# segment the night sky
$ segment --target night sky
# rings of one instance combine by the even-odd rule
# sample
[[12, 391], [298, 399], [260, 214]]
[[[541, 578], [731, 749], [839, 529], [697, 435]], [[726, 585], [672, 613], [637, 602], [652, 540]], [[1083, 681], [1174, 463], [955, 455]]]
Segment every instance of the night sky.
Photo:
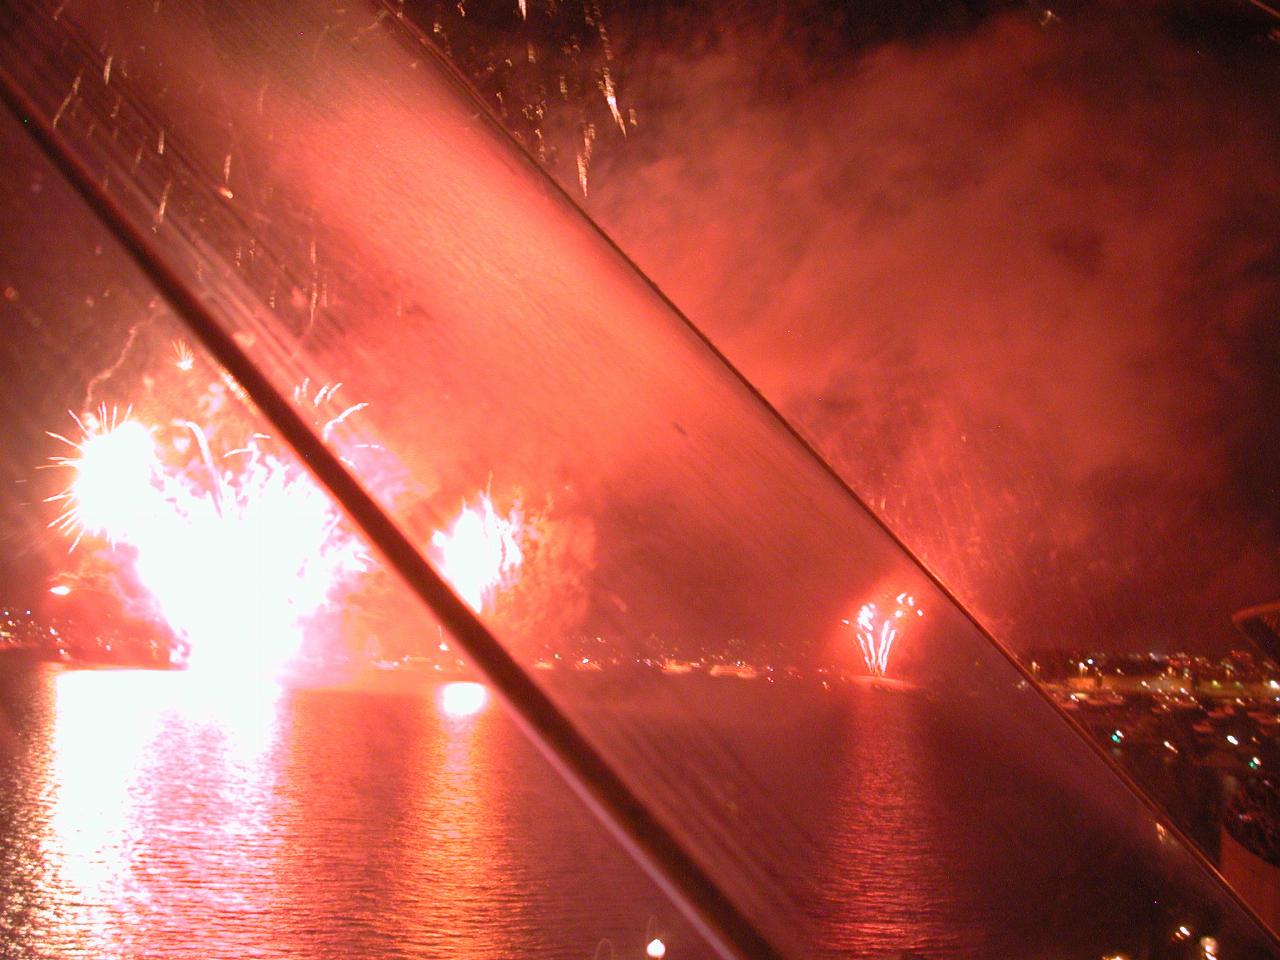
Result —
[[[885, 15], [812, 3], [777, 11], [756, 4], [726, 16], [715, 5], [602, 9], [607, 35], [587, 23], [580, 57], [537, 69], [566, 69], [583, 103], [555, 106], [535, 125], [509, 104], [531, 88], [530, 74], [484, 69], [521, 27], [506, 8], [480, 20], [494, 44], [463, 43], [458, 20], [445, 20], [456, 61], [595, 220], [814, 444], [897, 534], [1012, 648], [1218, 649], [1237, 644], [1228, 624], [1232, 610], [1280, 595], [1280, 375], [1280, 107], [1280, 50], [1263, 17], [1162, 6], [1133, 12], [1096, 4], [1061, 9], [942, 7]], [[6, 122], [0, 279], [3, 350], [0, 573], [15, 600], [38, 595], [66, 544], [44, 528], [51, 514], [38, 502], [57, 486], [34, 468], [58, 448], [43, 432], [65, 426], [102, 359], [122, 355], [131, 326], [141, 321], [149, 346], [126, 356], [134, 383], [168, 340], [162, 306], [122, 301], [99, 252], [57, 250], [46, 224], [89, 229], [40, 177], [13, 124]], [[41, 370], [23, 360], [43, 350], [54, 313], [96, 347], [85, 369]], [[592, 83], [606, 65], [615, 84], [625, 138]], [[531, 32], [545, 42], [572, 28], [535, 18]], [[594, 123], [586, 154], [583, 122]]]

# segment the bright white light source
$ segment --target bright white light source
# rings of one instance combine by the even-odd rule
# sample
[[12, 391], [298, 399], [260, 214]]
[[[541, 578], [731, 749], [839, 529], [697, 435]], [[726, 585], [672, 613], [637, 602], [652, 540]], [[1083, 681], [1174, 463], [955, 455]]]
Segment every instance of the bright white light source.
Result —
[[1239, 741], [1237, 737], [1233, 735], [1227, 735], [1226, 739], [1230, 744], [1234, 745], [1238, 745]]
[[665, 956], [666, 950], [665, 943], [659, 938], [655, 937], [647, 944], [645, 952], [647, 957], [652, 958], [652, 960], [660, 960]]
[[49, 589], [49, 593], [61, 597], [65, 597], [71, 593], [71, 587], [64, 584], [60, 584], [54, 586]]
[[460, 681], [444, 684], [440, 690], [438, 700], [440, 708], [445, 715], [452, 718], [460, 718], [472, 716], [484, 709], [488, 701], [488, 690], [482, 683]]

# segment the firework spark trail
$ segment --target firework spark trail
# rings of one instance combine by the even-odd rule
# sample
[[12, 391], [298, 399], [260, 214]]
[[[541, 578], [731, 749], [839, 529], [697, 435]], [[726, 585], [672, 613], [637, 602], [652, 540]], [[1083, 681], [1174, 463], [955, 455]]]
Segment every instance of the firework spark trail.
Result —
[[889, 659], [893, 648], [905, 625], [904, 618], [913, 613], [918, 617], [924, 617], [924, 611], [916, 606], [913, 596], [904, 592], [894, 597], [892, 605], [885, 604], [886, 609], [891, 606], [893, 611], [882, 615], [876, 603], [869, 602], [862, 605], [853, 624], [848, 619], [841, 622], [854, 627], [861, 654], [871, 675], [877, 677], [883, 677], [887, 674]]
[[[305, 380], [294, 389], [294, 401], [302, 405], [309, 405], [319, 411], [321, 406], [332, 401], [343, 385], [341, 382], [326, 384], [318, 389], [314, 395], [309, 397], [310, 380]], [[352, 416], [363, 411], [369, 406], [367, 402], [360, 402], [346, 407], [340, 413], [324, 422], [320, 429], [321, 438], [326, 442], [330, 441], [333, 431]]]
[[86, 410], [92, 409], [95, 405], [94, 393], [97, 386], [113, 377], [127, 359], [142, 327], [148, 323], [153, 318], [149, 317], [134, 324], [130, 327], [125, 341], [114, 362], [93, 376], [88, 382], [82, 408]]

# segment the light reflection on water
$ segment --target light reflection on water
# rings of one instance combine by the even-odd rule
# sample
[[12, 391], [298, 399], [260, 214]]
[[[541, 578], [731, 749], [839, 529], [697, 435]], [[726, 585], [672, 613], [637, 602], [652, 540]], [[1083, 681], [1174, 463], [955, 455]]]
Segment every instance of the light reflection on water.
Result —
[[[253, 911], [253, 901], [273, 877], [269, 869], [279, 838], [271, 829], [277, 796], [275, 772], [279, 687], [247, 684], [230, 696], [212, 694], [195, 675], [131, 671], [90, 671], [53, 673], [54, 709], [46, 788], [50, 819], [44, 842], [51, 887], [61, 894], [47, 941], [67, 950], [103, 956], [137, 955], [154, 951], [153, 937], [187, 937], [192, 923], [233, 932], [239, 925], [217, 921]], [[245, 862], [258, 864], [252, 889], [243, 885]]]
[[[577, 810], [564, 787], [536, 768], [536, 759], [478, 685], [440, 686], [427, 695], [393, 696], [247, 685], [210, 692], [193, 674], [134, 671], [63, 671], [40, 667], [34, 680], [3, 689], [22, 747], [0, 791], [0, 867], [13, 867], [0, 882], [0, 956], [119, 957], [420, 956], [488, 960], [516, 956], [589, 956], [601, 939], [642, 947], [648, 917], [671, 912], [659, 895]], [[685, 930], [682, 957], [703, 955]]]
[[[844, 869], [833, 865], [832, 875], [838, 879], [827, 892], [833, 903], [861, 902], [869, 907], [831, 930], [832, 939], [849, 948], [858, 944], [907, 942], [928, 947], [927, 956], [953, 956], [959, 946], [952, 931], [964, 928], [966, 917], [956, 915], [963, 902], [962, 892], [938, 860], [926, 859], [913, 863], [913, 883], [888, 884], [884, 880], [902, 868], [903, 851], [939, 849], [937, 831], [946, 829], [935, 808], [946, 804], [939, 794], [921, 744], [919, 721], [907, 711], [897, 723], [885, 724], [884, 709], [893, 705], [893, 696], [874, 690], [871, 698], [853, 700], [847, 722], [851, 732], [888, 728], [885, 737], [848, 735], [839, 739], [850, 755], [842, 758], [842, 766], [858, 774], [839, 779], [840, 791], [833, 809], [838, 813], [825, 828], [831, 839], [830, 853]], [[867, 842], [875, 838], [893, 837], [892, 844]]]
[[[0, 664], [0, 958], [241, 957], [536, 958], [641, 957], [653, 936], [661, 935], [669, 960], [698, 960], [710, 953], [656, 890], [606, 836], [478, 685], [435, 685], [399, 694], [207, 684], [191, 673], [76, 671]], [[745, 831], [814, 925], [804, 956], [977, 960], [995, 956], [1096, 958], [1107, 951], [1181, 958], [1169, 936], [1179, 922], [1214, 932], [1212, 905], [1189, 892], [1153, 892], [1150, 870], [1108, 825], [1089, 788], [1029, 754], [1018, 737], [916, 690], [872, 684], [831, 693], [736, 680], [620, 677], [575, 674], [566, 690], [620, 724], [628, 717], [660, 729], [665, 747], [655, 761], [678, 783], [712, 777], [723, 799], [720, 822], [683, 822], [680, 828]], [[697, 709], [665, 710], [664, 692]]]

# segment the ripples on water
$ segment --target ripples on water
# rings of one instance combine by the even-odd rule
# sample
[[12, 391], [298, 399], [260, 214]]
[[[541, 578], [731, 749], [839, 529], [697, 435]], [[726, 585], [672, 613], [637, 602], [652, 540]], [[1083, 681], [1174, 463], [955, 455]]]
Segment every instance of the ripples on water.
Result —
[[[48, 665], [0, 666], [0, 957], [397, 958], [641, 958], [648, 933], [662, 933], [670, 960], [708, 957], [708, 949], [582, 808], [496, 705], [474, 699], [475, 689], [438, 684], [409, 695], [282, 689], [273, 685], [227, 684], [214, 694], [189, 673], [65, 670]], [[681, 824], [682, 830], [748, 831], [763, 860], [742, 869], [776, 871], [817, 933], [812, 956], [968, 960], [989, 957], [1095, 957], [1137, 944], [1169, 944], [1166, 927], [1196, 910], [1151, 887], [1152, 870], [1100, 820], [1069, 770], [1041, 769], [1016, 737], [918, 693], [859, 686], [825, 694], [786, 685], [679, 677], [676, 690], [602, 677], [574, 689], [607, 718], [631, 714], [658, 732], [662, 776], [722, 793], [720, 821]], [[691, 707], [683, 712], [660, 709], [663, 689]]]
[[417, 697], [244, 686], [214, 698], [181, 673], [121, 671], [66, 672], [43, 667], [4, 675], [1, 726], [9, 727], [0, 793], [0, 957], [438, 957], [442, 958], [591, 957], [605, 937], [620, 956], [641, 956], [647, 929], [662, 929], [676, 956], [705, 955], [659, 894], [609, 842], [496, 707], [444, 712], [436, 688]]

